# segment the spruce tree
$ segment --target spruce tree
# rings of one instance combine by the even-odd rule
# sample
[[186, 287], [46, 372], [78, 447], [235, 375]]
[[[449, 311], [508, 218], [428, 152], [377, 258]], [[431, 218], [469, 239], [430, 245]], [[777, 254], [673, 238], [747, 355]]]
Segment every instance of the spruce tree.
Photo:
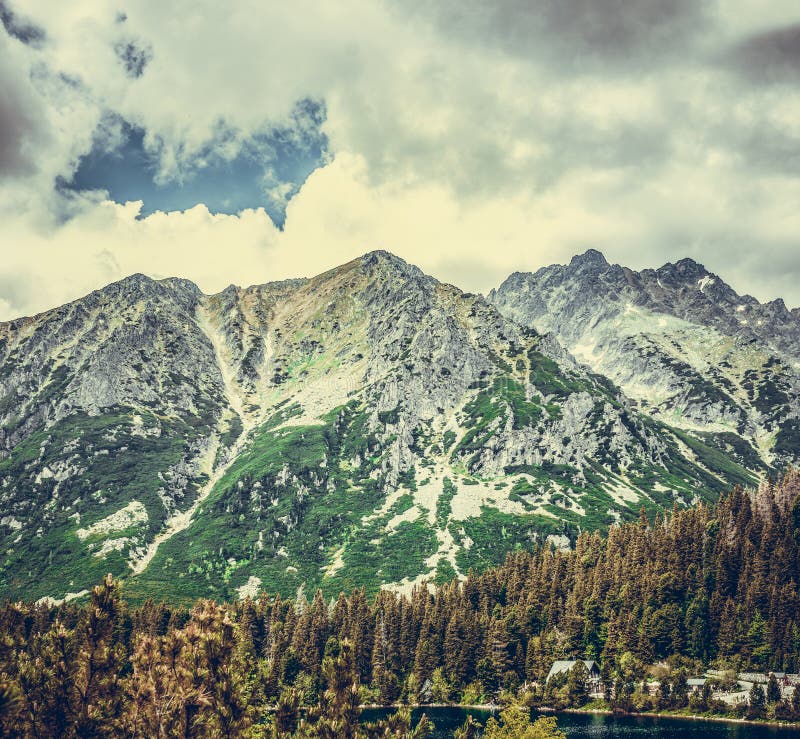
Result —
[[578, 659], [569, 673], [567, 681], [568, 698], [571, 706], [578, 707], [584, 705], [587, 701], [589, 696], [587, 683], [588, 675], [584, 662]]
[[774, 673], [770, 673], [767, 685], [766, 697], [767, 703], [773, 704], [781, 700], [782, 696], [781, 690]]
[[759, 683], [753, 683], [753, 684], [748, 694], [748, 716], [752, 718], [759, 718], [764, 716], [766, 705], [766, 700], [763, 688]]
[[481, 725], [473, 719], [471, 715], [470, 715], [462, 726], [457, 729], [456, 730], [453, 735], [453, 739], [478, 739], [481, 735], [480, 733]]

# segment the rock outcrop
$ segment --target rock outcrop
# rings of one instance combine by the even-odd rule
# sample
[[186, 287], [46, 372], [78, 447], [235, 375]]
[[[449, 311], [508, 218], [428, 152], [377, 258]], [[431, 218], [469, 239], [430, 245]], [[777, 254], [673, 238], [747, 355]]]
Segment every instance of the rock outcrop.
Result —
[[[565, 544], [578, 534], [650, 511], [714, 497], [735, 483], [754, 484], [778, 451], [767, 453], [768, 413], [784, 419], [789, 412], [759, 393], [765, 375], [794, 377], [760, 339], [751, 345], [713, 325], [662, 312], [630, 292], [651, 280], [607, 264], [596, 251], [534, 276], [514, 275], [488, 300], [439, 282], [390, 253], [374, 252], [316, 277], [225, 290], [209, 297], [185, 280], [154, 281], [139, 274], [43, 315], [0, 324], [0, 543], [0, 595], [56, 598], [88, 588], [107, 571], [126, 577], [129, 596], [189, 600], [199, 596], [230, 598], [257, 582], [266, 590], [293, 594], [298, 588], [407, 587], [424, 578], [448, 578], [501, 561], [509, 550], [550, 540]], [[705, 387], [711, 336], [737, 371], [753, 353], [764, 353], [763, 371], [752, 379], [756, 400], [743, 407], [746, 377]], [[562, 271], [596, 276], [576, 299]], [[731, 435], [705, 433], [715, 424]], [[788, 329], [773, 339], [790, 342]], [[649, 389], [637, 394], [634, 378]]]

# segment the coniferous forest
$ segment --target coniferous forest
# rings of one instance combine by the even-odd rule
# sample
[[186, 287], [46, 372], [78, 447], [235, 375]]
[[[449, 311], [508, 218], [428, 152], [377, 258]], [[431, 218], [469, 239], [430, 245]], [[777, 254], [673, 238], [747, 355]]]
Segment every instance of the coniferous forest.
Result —
[[[712, 667], [721, 671], [800, 672], [800, 473], [790, 470], [780, 482], [761, 485], [757, 492], [734, 489], [714, 506], [705, 504], [610, 528], [607, 535], [583, 533], [572, 550], [562, 551], [549, 545], [509, 554], [503, 565], [436, 588], [418, 587], [408, 597], [381, 590], [373, 600], [360, 589], [329, 602], [320, 593], [293, 601], [267, 594], [235, 603], [199, 602], [190, 610], [149, 602], [133, 609], [124, 603], [125, 587], [109, 578], [93, 590], [90, 604], [5, 603], [0, 611], [0, 713], [4, 735], [30, 737], [69, 736], [192, 736], [411, 737], [428, 733], [425, 719], [413, 726], [407, 708], [384, 720], [370, 723], [359, 720], [360, 706], [452, 702], [468, 704], [522, 700], [528, 705], [576, 706], [588, 700], [584, 682], [573, 673], [544, 683], [554, 659], [583, 658], [599, 661], [607, 702], [619, 708], [644, 710], [687, 705], [686, 677]], [[746, 708], [752, 716], [796, 718], [800, 703], [769, 691]], [[662, 670], [660, 694], [648, 697], [640, 686], [654, 664]], [[553, 722], [541, 721], [524, 729], [532, 736], [550, 736]], [[708, 689], [691, 699], [696, 710], [714, 710]], [[506, 735], [500, 721], [487, 728], [486, 737]], [[473, 727], [465, 726], [460, 736], [477, 736]], [[523, 720], [510, 709], [506, 721]]]

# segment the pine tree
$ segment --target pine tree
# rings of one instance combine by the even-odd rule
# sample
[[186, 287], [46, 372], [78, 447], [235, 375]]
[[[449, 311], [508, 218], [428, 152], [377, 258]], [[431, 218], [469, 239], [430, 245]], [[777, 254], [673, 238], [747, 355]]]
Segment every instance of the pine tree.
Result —
[[756, 611], [753, 617], [747, 633], [746, 652], [749, 656], [752, 664], [759, 669], [764, 669], [768, 666], [772, 653], [767, 625], [766, 622], [760, 612]]
[[748, 716], [752, 718], [759, 718], [764, 716], [766, 705], [766, 701], [764, 691], [759, 683], [753, 683], [753, 684], [748, 694]]
[[530, 709], [515, 702], [500, 712], [500, 721], [492, 717], [487, 721], [483, 739], [566, 739], [566, 735], [557, 729], [557, 720], [553, 717], [540, 718], [532, 722], [530, 716]]
[[16, 731], [18, 731], [22, 723], [22, 706], [23, 702], [22, 695], [18, 687], [14, 684], [4, 679], [0, 679], [0, 730], [4, 736], [13, 736]]
[[582, 660], [577, 660], [568, 675], [567, 682], [568, 697], [571, 705], [579, 707], [586, 703], [589, 696], [587, 683], [588, 675], [586, 667]]
[[276, 708], [274, 720], [275, 729], [278, 737], [289, 737], [294, 733], [297, 727], [299, 719], [299, 696], [296, 690], [285, 689], [280, 695]]
[[117, 631], [120, 623], [121, 607], [118, 586], [109, 573], [103, 584], [93, 589], [86, 618], [79, 631], [80, 640], [72, 686], [75, 692], [76, 729], [78, 733], [104, 735], [111, 730], [121, 710], [122, 691], [118, 687], [124, 661], [124, 646], [117, 641]]
[[781, 700], [782, 696], [781, 690], [774, 673], [770, 673], [767, 685], [766, 698], [768, 704], [776, 703]]
[[480, 724], [474, 721], [470, 714], [463, 725], [454, 732], [453, 739], [479, 739], [481, 726]]
[[687, 676], [685, 670], [679, 668], [673, 675], [672, 680], [671, 703], [674, 708], [684, 708], [688, 703], [688, 687]]

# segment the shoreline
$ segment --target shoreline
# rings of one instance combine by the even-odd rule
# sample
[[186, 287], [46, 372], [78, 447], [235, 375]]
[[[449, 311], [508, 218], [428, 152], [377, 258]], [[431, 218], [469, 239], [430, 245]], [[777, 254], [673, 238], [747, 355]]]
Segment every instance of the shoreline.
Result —
[[[772, 719], [748, 719], [722, 716], [657, 712], [632, 712], [616, 713], [609, 709], [595, 709], [573, 708], [556, 709], [548, 706], [531, 707], [531, 710], [544, 714], [572, 714], [601, 715], [644, 718], [657, 718], [680, 719], [688, 721], [701, 721], [770, 727], [800, 730], [800, 721], [779, 721]], [[361, 706], [362, 709], [394, 710], [405, 707], [412, 709], [423, 709], [427, 708], [477, 710], [492, 713], [499, 713], [505, 706], [494, 704], [414, 703], [399, 703], [397, 704], [366, 704]]]
[[772, 719], [747, 719], [714, 715], [655, 712], [625, 712], [615, 714], [611, 709], [589, 709], [575, 708], [555, 709], [551, 707], [538, 707], [539, 712], [557, 715], [561, 713], [584, 714], [615, 715], [623, 716], [679, 719], [690, 721], [703, 721], [764, 726], [777, 728], [800, 729], [800, 721], [780, 721]]

